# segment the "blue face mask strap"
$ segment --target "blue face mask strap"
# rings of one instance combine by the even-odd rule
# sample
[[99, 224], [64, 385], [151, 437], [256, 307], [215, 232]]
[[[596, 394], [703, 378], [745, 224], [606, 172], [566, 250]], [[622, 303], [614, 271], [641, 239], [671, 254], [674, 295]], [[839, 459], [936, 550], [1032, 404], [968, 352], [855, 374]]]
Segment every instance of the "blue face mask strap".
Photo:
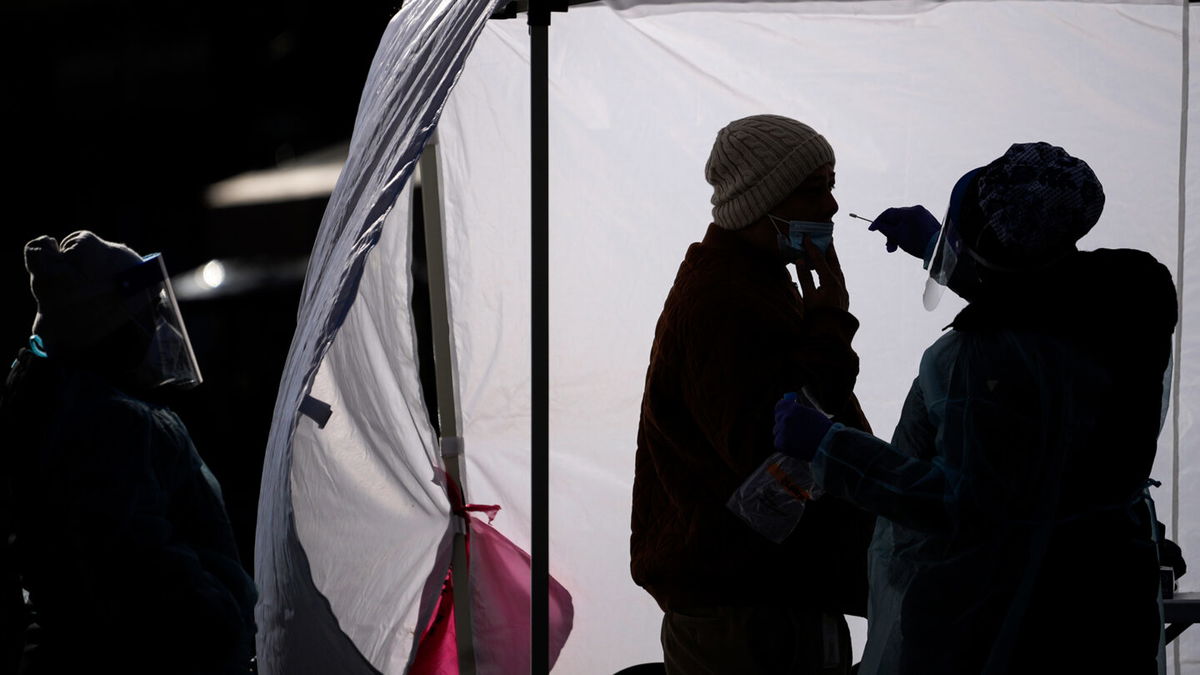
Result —
[[48, 355], [44, 349], [44, 344], [42, 338], [36, 334], [29, 337], [29, 349], [34, 355], [40, 358], [48, 358]]

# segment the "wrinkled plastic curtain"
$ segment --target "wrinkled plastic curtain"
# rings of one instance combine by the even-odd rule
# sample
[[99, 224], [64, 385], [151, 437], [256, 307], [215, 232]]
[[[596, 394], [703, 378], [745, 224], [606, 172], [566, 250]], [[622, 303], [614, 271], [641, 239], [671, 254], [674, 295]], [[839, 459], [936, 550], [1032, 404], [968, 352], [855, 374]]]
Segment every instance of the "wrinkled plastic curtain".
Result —
[[[494, 0], [412, 0], [389, 23], [367, 77], [347, 161], [325, 213], [311, 259], [299, 311], [298, 324], [279, 391], [264, 469], [259, 511], [255, 568], [261, 598], [257, 608], [259, 671], [267, 674], [404, 672], [431, 611], [448, 566], [451, 519], [444, 489], [434, 482], [439, 462], [436, 439], [423, 402], [416, 364], [415, 332], [410, 309], [411, 265], [408, 179], [475, 39], [496, 4]], [[323, 427], [317, 423], [323, 405], [332, 412]]]
[[[636, 663], [661, 660], [658, 608], [628, 577], [629, 508], [639, 404], [654, 326], [685, 248], [702, 236], [711, 214], [702, 170], [717, 129], [736, 117], [762, 112], [782, 113], [810, 123], [831, 141], [837, 154], [839, 214], [834, 235], [851, 294], [851, 309], [863, 323], [854, 344], [863, 362], [857, 391], [876, 433], [889, 438], [921, 354], [962, 305], [948, 294], [935, 314], [921, 308], [924, 271], [904, 254], [885, 255], [883, 240], [845, 214], [872, 216], [890, 205], [924, 204], [940, 217], [958, 176], [1002, 154], [1011, 142], [1047, 140], [1087, 160], [1103, 181], [1108, 199], [1104, 217], [1081, 246], [1144, 248], [1177, 273], [1195, 267], [1196, 233], [1189, 233], [1184, 258], [1180, 257], [1179, 191], [1183, 8], [1179, 3], [989, 2], [653, 3], [618, 12], [604, 5], [576, 6], [554, 20], [550, 36], [550, 567], [575, 599], [575, 628], [555, 672], [610, 673]], [[493, 21], [486, 26], [439, 125], [451, 297], [472, 500], [505, 506], [495, 526], [524, 549], [529, 544], [529, 356], [528, 39], [524, 21]], [[1194, 268], [1186, 283], [1178, 444], [1171, 416], [1161, 439], [1155, 474], [1165, 485], [1155, 493], [1163, 519], [1177, 529], [1186, 554], [1200, 552], [1199, 440], [1192, 413], [1200, 405]], [[1180, 673], [1196, 664], [1198, 635], [1183, 634]], [[1182, 590], [1200, 588], [1196, 572], [1183, 579]], [[863, 622], [855, 623], [860, 652]]]

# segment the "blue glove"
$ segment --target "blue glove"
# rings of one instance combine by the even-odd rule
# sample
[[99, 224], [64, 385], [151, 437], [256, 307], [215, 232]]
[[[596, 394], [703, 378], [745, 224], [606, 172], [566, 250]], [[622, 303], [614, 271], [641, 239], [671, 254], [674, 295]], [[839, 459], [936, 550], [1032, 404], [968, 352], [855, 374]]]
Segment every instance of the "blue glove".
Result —
[[790, 456], [805, 461], [811, 461], [814, 456], [821, 441], [833, 423], [822, 413], [797, 401], [795, 393], [788, 393], [775, 405], [774, 442], [776, 449]]
[[919, 206], [889, 208], [882, 212], [869, 226], [869, 230], [878, 231], [887, 237], [887, 252], [894, 252], [899, 248], [915, 257], [924, 259], [930, 244], [941, 228], [941, 224], [926, 208]]

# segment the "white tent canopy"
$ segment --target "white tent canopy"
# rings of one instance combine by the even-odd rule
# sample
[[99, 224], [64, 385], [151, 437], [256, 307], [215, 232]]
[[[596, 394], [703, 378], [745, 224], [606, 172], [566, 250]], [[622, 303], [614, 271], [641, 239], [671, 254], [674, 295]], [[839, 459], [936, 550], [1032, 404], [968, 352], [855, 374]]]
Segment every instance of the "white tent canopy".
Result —
[[[801, 119], [826, 135], [838, 155], [836, 240], [860, 329], [854, 345], [863, 365], [856, 391], [877, 434], [889, 437], [921, 353], [960, 308], [949, 296], [935, 314], [920, 308], [924, 272], [907, 255], [885, 255], [881, 238], [844, 214], [874, 215], [888, 206], [923, 204], [940, 216], [956, 178], [1021, 141], [1047, 140], [1088, 161], [1106, 187], [1107, 205], [1101, 221], [1080, 246], [1144, 248], [1173, 270], [1182, 297], [1175, 388], [1155, 467], [1159, 514], [1188, 557], [1200, 549], [1200, 432], [1192, 415], [1200, 402], [1200, 339], [1196, 336], [1199, 233], [1186, 225], [1199, 206], [1200, 148], [1187, 137], [1188, 41], [1188, 7], [1180, 2], [621, 2], [572, 6], [550, 28], [549, 568], [574, 597], [575, 627], [554, 672], [605, 673], [660, 658], [658, 608], [628, 576], [628, 522], [639, 402], [654, 324], [687, 245], [699, 239], [710, 219], [703, 165], [717, 129], [736, 117], [768, 111]], [[439, 444], [420, 395], [411, 309], [409, 181], [415, 160], [436, 125], [454, 362], [470, 501], [503, 506], [493, 526], [524, 549], [530, 549], [531, 371], [542, 356], [530, 354], [530, 278], [530, 40], [525, 20], [486, 20], [496, 2], [413, 0], [391, 21], [368, 78], [348, 162], [331, 199], [310, 264], [298, 326], [278, 399], [263, 480], [256, 573], [262, 596], [258, 612], [263, 673], [405, 671], [445, 574], [453, 516], [436, 474]], [[1187, 632], [1168, 652], [1169, 673], [1200, 665], [1200, 640]], [[1182, 579], [1181, 590], [1196, 588], [1195, 573]]]

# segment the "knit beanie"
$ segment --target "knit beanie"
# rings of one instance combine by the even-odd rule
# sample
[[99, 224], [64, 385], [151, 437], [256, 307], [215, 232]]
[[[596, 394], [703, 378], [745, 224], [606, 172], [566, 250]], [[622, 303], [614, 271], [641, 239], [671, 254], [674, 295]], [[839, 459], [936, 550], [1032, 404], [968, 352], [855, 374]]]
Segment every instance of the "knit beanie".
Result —
[[65, 237], [61, 244], [51, 237], [42, 236], [27, 243], [24, 250], [25, 264], [30, 276], [31, 290], [38, 307], [32, 330], [42, 338], [50, 355], [71, 353], [104, 337], [131, 320], [133, 308], [129, 304], [129, 299], [121, 292], [117, 276], [142, 262], [142, 257], [125, 245], [106, 241], [88, 231], [77, 231]]
[[1086, 162], [1070, 155], [1062, 148], [1043, 142], [1013, 144], [1005, 154], [982, 169], [978, 177], [979, 203], [985, 227], [994, 232], [1004, 250], [1019, 259], [1033, 263], [1048, 260], [1074, 249], [1076, 243], [1096, 224], [1104, 207], [1105, 197], [1101, 183]]
[[781, 116], [763, 114], [735, 120], [719, 131], [705, 167], [705, 178], [715, 188], [711, 200], [714, 224], [725, 229], [736, 230], [745, 227], [762, 217], [789, 195], [818, 167], [835, 162], [834, 151], [825, 138], [803, 123]]

